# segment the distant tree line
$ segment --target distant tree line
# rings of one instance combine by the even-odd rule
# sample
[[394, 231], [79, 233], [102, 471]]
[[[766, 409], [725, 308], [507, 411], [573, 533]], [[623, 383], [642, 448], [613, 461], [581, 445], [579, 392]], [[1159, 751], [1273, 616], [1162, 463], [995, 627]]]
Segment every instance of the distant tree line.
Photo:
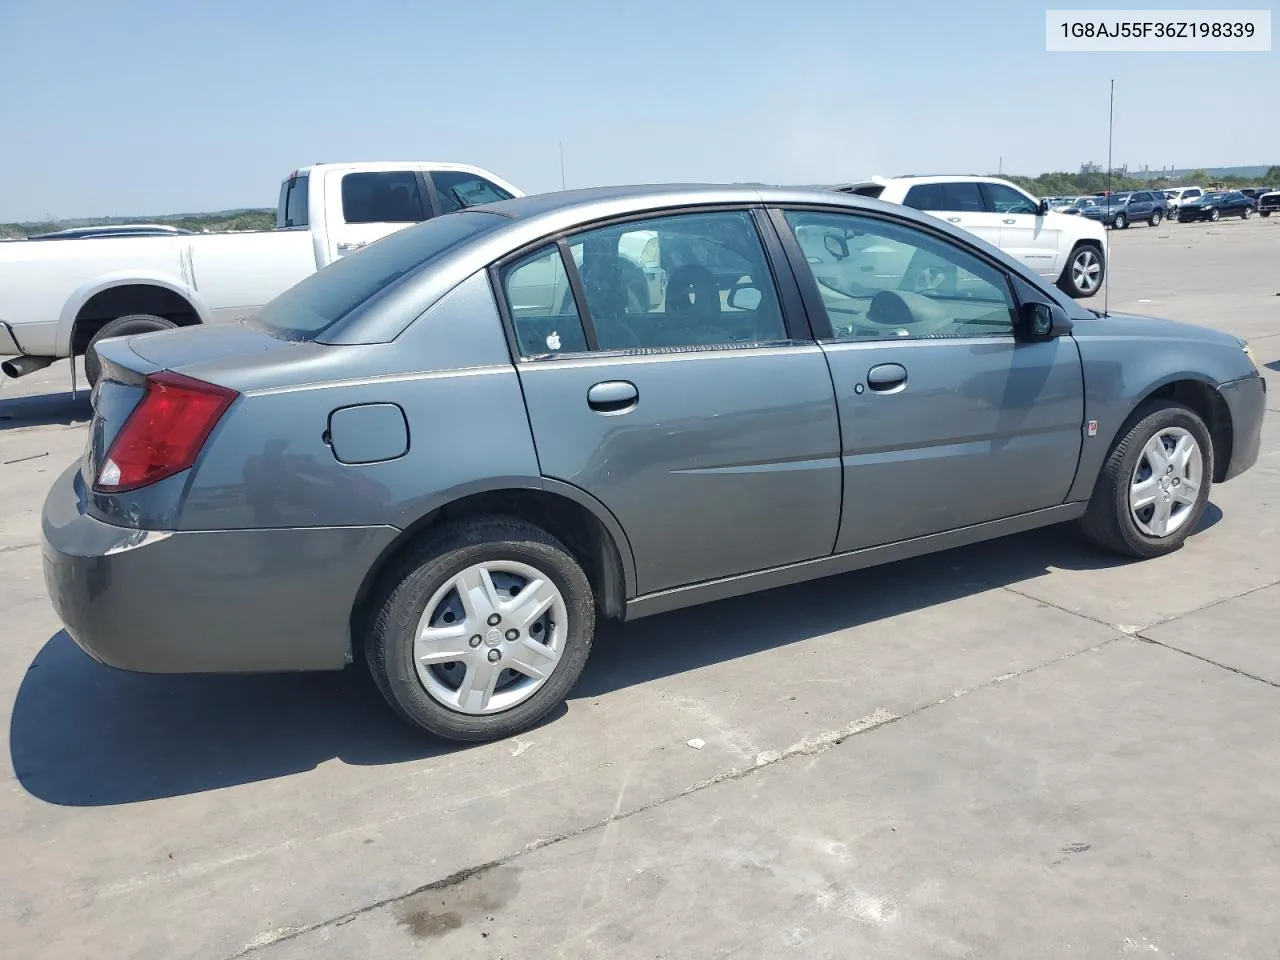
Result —
[[[24, 237], [72, 227], [125, 223], [160, 223], [198, 232], [261, 231], [275, 229], [276, 211], [272, 209], [246, 209], [203, 214], [177, 214], [154, 217], [116, 217], [73, 219], [44, 222], [0, 223], [0, 239]], [[1161, 189], [1195, 184], [1205, 187], [1212, 182], [1221, 182], [1231, 189], [1253, 186], [1280, 186], [1280, 165], [1271, 165], [1262, 177], [1246, 178], [1223, 176], [1218, 179], [1201, 168], [1176, 179], [1142, 178], [1111, 176], [1111, 190]], [[1095, 194], [1108, 188], [1107, 174], [1054, 172], [1032, 178], [1013, 175], [1002, 175], [1036, 196], [1073, 196]]]
[[[1192, 171], [1184, 176], [1172, 179], [1123, 177], [1112, 175], [1109, 188], [1116, 191], [1147, 189], [1165, 189], [1173, 187], [1196, 185], [1207, 187], [1209, 183], [1221, 182], [1229, 189], [1268, 186], [1280, 187], [1280, 165], [1272, 165], [1262, 177], [1246, 178], [1213, 175], [1202, 169]], [[1014, 176], [1004, 177], [1036, 196], [1077, 196], [1094, 194], [1108, 189], [1107, 173], [1078, 173], [1057, 172], [1043, 174], [1034, 178]]]
[[129, 223], [151, 223], [169, 225], [198, 232], [257, 231], [274, 229], [276, 222], [276, 211], [272, 209], [248, 209], [202, 214], [174, 214], [155, 217], [113, 217], [72, 219], [43, 222], [0, 223], [0, 238], [20, 238], [74, 227]]

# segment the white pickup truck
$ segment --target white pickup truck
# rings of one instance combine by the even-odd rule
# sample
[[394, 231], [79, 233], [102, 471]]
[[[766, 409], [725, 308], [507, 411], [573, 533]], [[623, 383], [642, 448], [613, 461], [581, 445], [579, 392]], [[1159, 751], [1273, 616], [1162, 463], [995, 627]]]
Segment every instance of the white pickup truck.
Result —
[[95, 345], [101, 339], [172, 327], [231, 320], [245, 316], [308, 275], [348, 253], [408, 225], [469, 206], [524, 195], [517, 187], [478, 167], [440, 162], [321, 163], [295, 170], [281, 185], [275, 231], [22, 240], [0, 243], [0, 357], [10, 357], [0, 367], [11, 378], [46, 367], [56, 359], [84, 355], [86, 373], [92, 385], [99, 371]]

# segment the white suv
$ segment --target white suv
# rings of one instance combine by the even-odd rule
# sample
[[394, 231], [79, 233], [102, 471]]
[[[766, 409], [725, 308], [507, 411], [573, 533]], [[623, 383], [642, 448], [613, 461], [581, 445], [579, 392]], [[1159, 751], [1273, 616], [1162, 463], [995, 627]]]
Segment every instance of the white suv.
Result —
[[837, 191], [879, 198], [924, 211], [971, 232], [1018, 259], [1044, 277], [1056, 281], [1059, 288], [1074, 298], [1091, 297], [1100, 290], [1105, 274], [1107, 257], [1106, 231], [1101, 224], [1083, 217], [1050, 212], [1047, 201], [1037, 200], [1013, 184], [998, 178], [970, 176], [908, 176], [892, 178], [874, 177], [867, 181], [836, 186]]

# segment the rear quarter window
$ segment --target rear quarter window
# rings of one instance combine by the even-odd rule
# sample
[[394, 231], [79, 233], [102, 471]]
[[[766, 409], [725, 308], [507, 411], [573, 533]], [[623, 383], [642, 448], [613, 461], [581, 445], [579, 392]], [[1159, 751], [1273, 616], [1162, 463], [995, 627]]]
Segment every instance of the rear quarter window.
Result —
[[285, 339], [312, 340], [364, 304], [455, 247], [506, 222], [505, 218], [476, 211], [468, 211], [451, 216], [432, 219], [415, 227], [400, 230], [371, 244], [353, 255], [344, 257], [305, 279], [267, 303], [251, 322], [256, 328]]

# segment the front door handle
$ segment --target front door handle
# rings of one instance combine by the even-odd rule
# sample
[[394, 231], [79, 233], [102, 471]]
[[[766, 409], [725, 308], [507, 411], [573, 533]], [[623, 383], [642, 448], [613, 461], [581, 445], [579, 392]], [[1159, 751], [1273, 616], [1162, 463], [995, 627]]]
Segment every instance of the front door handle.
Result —
[[638, 390], [634, 384], [628, 381], [605, 381], [594, 385], [588, 389], [587, 400], [589, 407], [598, 412], [608, 414], [622, 413], [632, 409], [638, 402]]
[[867, 374], [867, 385], [873, 392], [886, 393], [896, 392], [906, 386], [907, 372], [905, 367], [896, 363], [884, 363], [872, 367]]
[[955, 223], [960, 223], [962, 218], [957, 216], [955, 217], [947, 217], [948, 222]]
[[1002, 224], [1003, 223], [1007, 225], [1012, 225], [1016, 223], [1016, 220], [1012, 218], [1007, 218], [1002, 220]]

